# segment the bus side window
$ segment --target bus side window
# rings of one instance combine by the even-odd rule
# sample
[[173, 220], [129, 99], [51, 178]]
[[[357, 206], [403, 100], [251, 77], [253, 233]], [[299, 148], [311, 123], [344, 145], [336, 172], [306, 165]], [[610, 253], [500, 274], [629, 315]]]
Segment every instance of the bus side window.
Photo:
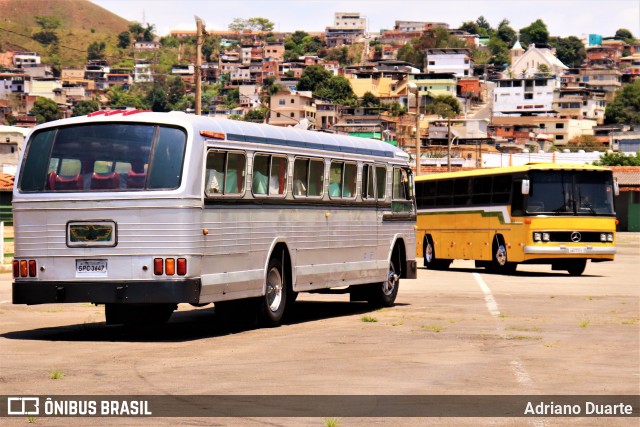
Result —
[[402, 168], [395, 167], [393, 171], [393, 179], [392, 186], [393, 190], [392, 195], [392, 211], [395, 213], [409, 213], [413, 212], [412, 192], [410, 178], [408, 171]]
[[343, 163], [341, 162], [331, 162], [329, 182], [329, 196], [333, 198], [336, 197], [342, 197], [342, 185]]
[[376, 172], [376, 180], [377, 200], [384, 200], [386, 197], [386, 186], [387, 180], [386, 167], [377, 164], [375, 168]]
[[364, 164], [362, 171], [362, 196], [363, 200], [370, 200], [375, 199], [375, 185], [373, 165], [368, 164]]
[[311, 162], [307, 159], [294, 159], [293, 184], [293, 196], [307, 196], [309, 164]]
[[353, 163], [344, 163], [344, 174], [343, 189], [342, 193], [343, 197], [348, 198], [354, 198], [356, 195], [357, 168], [357, 165]]
[[254, 195], [284, 195], [286, 191], [287, 177], [287, 158], [280, 156], [274, 156], [266, 154], [256, 154], [254, 157], [252, 177], [253, 180], [252, 189]]
[[244, 154], [238, 153], [216, 152], [211, 151], [208, 155], [207, 159], [205, 189], [206, 195], [239, 195], [244, 192], [245, 170], [246, 158]]
[[324, 174], [324, 162], [320, 160], [310, 160], [309, 164], [308, 185], [308, 196], [322, 196], [323, 192]]

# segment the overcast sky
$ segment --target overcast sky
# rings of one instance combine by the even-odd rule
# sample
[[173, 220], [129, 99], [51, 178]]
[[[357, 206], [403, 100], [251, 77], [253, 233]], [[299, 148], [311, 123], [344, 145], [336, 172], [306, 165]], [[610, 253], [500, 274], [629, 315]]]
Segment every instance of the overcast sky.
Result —
[[393, 28], [394, 20], [407, 20], [445, 22], [452, 28], [458, 28], [463, 21], [474, 21], [482, 14], [495, 29], [502, 19], [508, 19], [515, 30], [525, 27], [537, 19], [543, 19], [552, 36], [578, 36], [593, 33], [611, 37], [618, 28], [627, 28], [638, 38], [640, 34], [640, 0], [411, 0], [90, 0], [94, 3], [128, 20], [154, 24], [159, 35], [167, 35], [171, 29], [195, 29], [194, 14], [203, 19], [208, 30], [225, 30], [234, 18], [264, 17], [274, 22], [276, 31], [288, 32], [297, 30], [314, 31], [323, 31], [326, 26], [333, 25], [334, 12], [358, 12], [367, 18], [370, 32]]

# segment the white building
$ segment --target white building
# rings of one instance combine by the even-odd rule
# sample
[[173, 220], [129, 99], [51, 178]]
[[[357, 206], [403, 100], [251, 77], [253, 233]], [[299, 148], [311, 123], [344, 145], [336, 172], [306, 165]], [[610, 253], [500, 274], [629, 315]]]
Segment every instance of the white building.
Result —
[[22, 52], [20, 53], [16, 53], [13, 57], [13, 63], [15, 67], [20, 68], [24, 68], [41, 65], [41, 58], [37, 53], [33, 52]]
[[520, 77], [532, 77], [539, 73], [539, 67], [544, 64], [548, 69], [551, 75], [560, 76], [568, 67], [561, 62], [555, 55], [554, 51], [548, 48], [536, 47], [533, 43], [529, 45], [526, 51], [522, 48], [519, 39], [512, 48], [510, 52], [511, 60], [511, 66], [506, 70], [505, 74], [511, 78]]
[[151, 68], [151, 64], [144, 62], [139, 62], [134, 65], [134, 82], [136, 83], [149, 82], [153, 82], [153, 77]]
[[357, 29], [362, 31], [366, 30], [366, 18], [360, 16], [360, 13], [356, 12], [336, 12], [334, 15], [334, 29], [347, 29], [352, 30]]
[[443, 48], [439, 49], [427, 49], [425, 56], [425, 64], [424, 71], [427, 73], [453, 73], [458, 77], [469, 76], [473, 75], [473, 62], [470, 55], [470, 50], [466, 48]]
[[530, 78], [502, 79], [497, 81], [493, 92], [494, 96], [493, 111], [495, 115], [511, 114], [520, 115], [543, 114], [553, 114], [554, 90], [559, 89], [560, 85], [560, 81], [550, 77], [544, 77], [542, 78]]

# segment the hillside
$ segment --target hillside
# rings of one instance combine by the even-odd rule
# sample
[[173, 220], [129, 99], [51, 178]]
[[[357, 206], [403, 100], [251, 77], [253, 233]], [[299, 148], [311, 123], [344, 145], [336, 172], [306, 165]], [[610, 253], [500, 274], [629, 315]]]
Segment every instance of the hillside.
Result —
[[43, 61], [51, 60], [56, 53], [50, 46], [44, 46], [30, 37], [41, 30], [36, 20], [36, 16], [57, 18], [60, 22], [60, 27], [54, 30], [59, 39], [59, 58], [61, 67], [81, 67], [86, 63], [87, 49], [90, 43], [97, 41], [104, 41], [107, 46], [106, 54], [116, 54], [117, 34], [128, 29], [128, 21], [86, 0], [0, 0], [0, 51], [20, 47], [28, 51], [36, 51], [43, 57]]

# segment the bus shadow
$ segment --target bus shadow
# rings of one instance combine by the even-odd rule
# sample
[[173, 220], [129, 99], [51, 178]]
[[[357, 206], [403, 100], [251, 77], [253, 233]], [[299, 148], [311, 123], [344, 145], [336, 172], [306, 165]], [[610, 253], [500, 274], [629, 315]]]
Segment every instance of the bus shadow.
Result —
[[[147, 327], [126, 327], [119, 325], [107, 325], [103, 322], [86, 323], [8, 332], [0, 335], [4, 338], [16, 340], [91, 342], [184, 342], [246, 332], [263, 327], [257, 321], [257, 317], [254, 312], [219, 315], [212, 305], [204, 308], [174, 312], [167, 324]], [[366, 303], [352, 302], [335, 302], [297, 301], [283, 322], [284, 325], [292, 325], [367, 313], [376, 310]]]
[[575, 279], [586, 278], [590, 277], [595, 278], [605, 276], [597, 275], [583, 274], [579, 276], [571, 276], [565, 271], [560, 270], [558, 271], [553, 271], [543, 272], [535, 271], [517, 270], [514, 272], [507, 274], [491, 272], [483, 268], [464, 268], [457, 267], [453, 268], [449, 268], [447, 271], [455, 272], [474, 273], [484, 274], [492, 276], [515, 277], [565, 277]]

